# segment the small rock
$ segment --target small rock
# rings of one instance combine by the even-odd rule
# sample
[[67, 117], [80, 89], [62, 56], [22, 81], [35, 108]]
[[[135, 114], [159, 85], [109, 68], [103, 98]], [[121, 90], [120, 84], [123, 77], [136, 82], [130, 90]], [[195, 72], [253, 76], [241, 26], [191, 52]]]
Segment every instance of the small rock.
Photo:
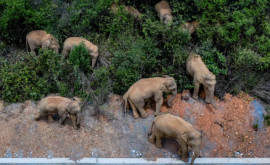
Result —
[[132, 150], [130, 154], [131, 157], [139, 158], [143, 156], [142, 155], [140, 151]]
[[23, 158], [23, 152], [24, 151], [20, 150], [19, 151], [15, 153], [14, 157], [17, 158]]
[[48, 150], [48, 156], [47, 157], [48, 159], [52, 159], [54, 156], [54, 154], [52, 150]]
[[12, 149], [9, 148], [6, 152], [5, 158], [12, 158], [12, 153], [9, 151]]
[[243, 157], [245, 155], [241, 153], [237, 151], [237, 152], [234, 153], [234, 156], [239, 157]]

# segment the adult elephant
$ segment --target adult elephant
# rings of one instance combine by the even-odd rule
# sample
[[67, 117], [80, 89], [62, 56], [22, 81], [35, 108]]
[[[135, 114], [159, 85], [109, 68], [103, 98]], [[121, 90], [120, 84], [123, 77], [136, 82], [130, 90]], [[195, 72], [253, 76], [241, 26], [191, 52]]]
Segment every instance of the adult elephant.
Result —
[[149, 136], [148, 141], [151, 143], [155, 143], [156, 147], [161, 148], [162, 148], [162, 144], [161, 139], [165, 137], [168, 138], [176, 139], [180, 146], [178, 153], [181, 157], [182, 161], [188, 162], [188, 146], [193, 151], [193, 155], [192, 157], [191, 164], [193, 164], [195, 159], [200, 156], [200, 149], [202, 138], [201, 133], [195, 129], [194, 128], [191, 124], [182, 119], [182, 118], [174, 116], [170, 114], [165, 114], [157, 117], [153, 120], [150, 130], [148, 134]]
[[35, 51], [36, 49], [41, 48], [43, 49], [46, 48], [54, 50], [54, 52], [58, 54], [59, 50], [59, 43], [57, 39], [55, 38], [50, 34], [43, 30], [34, 30], [36, 31], [31, 31], [31, 32], [27, 34], [26, 39], [26, 48], [28, 52], [28, 45], [30, 48], [32, 53], [35, 54], [36, 54]]
[[95, 45], [91, 42], [83, 38], [79, 37], [71, 37], [67, 38], [64, 42], [64, 44], [62, 54], [64, 55], [68, 55], [70, 50], [75, 46], [80, 45], [78, 44], [83, 43], [88, 51], [89, 51], [89, 54], [92, 59], [92, 67], [93, 69], [95, 65], [98, 57], [99, 55], [98, 50], [98, 46]]
[[168, 105], [171, 106], [171, 102], [175, 97], [177, 93], [177, 85], [173, 77], [165, 76], [163, 77], [145, 78], [138, 81], [131, 86], [128, 91], [124, 94], [123, 98], [125, 103], [124, 107], [125, 111], [125, 113], [128, 106], [128, 102], [131, 106], [133, 111], [133, 117], [135, 118], [139, 118], [138, 109], [143, 119], [144, 118], [148, 118], [148, 114], [144, 111], [144, 108], [145, 102], [153, 97], [156, 103], [156, 110], [155, 115], [159, 115], [162, 103], [163, 103], [163, 92], [172, 93], [172, 97], [168, 100]]
[[217, 108], [213, 98], [215, 89], [216, 80], [216, 76], [208, 70], [208, 69], [204, 63], [199, 55], [193, 52], [192, 51], [189, 55], [186, 65], [188, 75], [189, 73], [193, 78], [193, 80], [195, 87], [193, 94], [193, 98], [196, 99], [198, 99], [198, 94], [200, 86], [200, 84], [203, 84], [206, 97], [205, 100], [206, 103], [211, 103], [216, 110]]

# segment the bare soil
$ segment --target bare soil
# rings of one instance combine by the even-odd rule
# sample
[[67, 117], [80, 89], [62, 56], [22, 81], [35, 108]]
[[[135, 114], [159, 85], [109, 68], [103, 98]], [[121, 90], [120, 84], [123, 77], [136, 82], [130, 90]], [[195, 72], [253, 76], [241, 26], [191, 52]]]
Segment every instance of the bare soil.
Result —
[[[64, 127], [59, 127], [58, 120], [50, 124], [46, 118], [39, 121], [33, 121], [34, 116], [38, 111], [36, 103], [29, 101], [23, 104], [21, 103], [13, 104], [3, 107], [3, 103], [0, 101], [0, 157], [69, 157], [74, 160], [84, 157], [103, 157], [110, 158], [133, 157], [140, 157], [153, 159], [159, 157], [178, 157], [177, 153], [178, 145], [175, 140], [167, 139], [163, 139], [164, 147], [160, 150], [152, 144], [148, 142], [147, 132], [154, 118], [153, 114], [154, 103], [151, 108], [146, 108], [146, 112], [151, 115], [146, 119], [133, 119], [131, 110], [124, 116], [123, 109], [122, 98], [119, 96], [111, 96], [106, 104], [98, 110], [89, 105], [83, 110], [83, 119], [79, 130], [75, 130], [72, 126], [71, 121], [67, 120]], [[223, 101], [217, 101], [217, 111], [211, 105], [205, 104], [203, 93], [198, 101], [191, 98], [188, 91], [185, 91], [174, 98], [172, 107], [166, 106], [166, 98], [162, 107], [162, 113], [170, 113], [183, 118], [194, 125], [195, 129], [203, 131], [203, 143], [201, 147], [202, 151], [203, 157], [270, 157], [270, 127], [259, 127], [258, 131], [254, 131], [253, 124], [255, 123], [254, 114], [254, 108], [252, 104], [253, 98], [243, 93], [237, 96], [226, 94]]]

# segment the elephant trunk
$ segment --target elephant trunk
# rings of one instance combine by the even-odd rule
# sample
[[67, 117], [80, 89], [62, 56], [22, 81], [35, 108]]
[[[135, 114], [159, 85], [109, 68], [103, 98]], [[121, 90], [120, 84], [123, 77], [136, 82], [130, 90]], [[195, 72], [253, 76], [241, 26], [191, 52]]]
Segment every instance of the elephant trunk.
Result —
[[217, 109], [214, 99], [213, 100], [214, 95], [214, 91], [213, 89], [210, 93], [210, 102], [215, 109]]
[[197, 140], [196, 145], [193, 145], [192, 149], [193, 153], [192, 151], [193, 155], [192, 153], [191, 165], [193, 165], [194, 162], [197, 157], [201, 157], [202, 155], [201, 156], [200, 146], [201, 142], [200, 144], [201, 141], [201, 137], [199, 140], [198, 138], [199, 142]]
[[59, 54], [59, 49], [54, 49], [54, 52], [57, 54]]
[[79, 125], [80, 125], [80, 122], [82, 117], [81, 112], [79, 112], [77, 113], [77, 117], [76, 124]]
[[171, 104], [172, 100], [176, 97], [177, 93], [177, 87], [176, 89], [172, 91], [172, 95], [168, 101], [168, 105], [171, 106]]
[[98, 57], [93, 57], [92, 60], [92, 65], [91, 66], [93, 70], [95, 65], [96, 64], [97, 58]]
[[191, 159], [191, 164], [189, 165], [193, 165], [194, 161], [199, 155], [198, 153], [193, 152], [192, 161]]
[[213, 99], [211, 99], [211, 103], [214, 108], [217, 109], [217, 107]]

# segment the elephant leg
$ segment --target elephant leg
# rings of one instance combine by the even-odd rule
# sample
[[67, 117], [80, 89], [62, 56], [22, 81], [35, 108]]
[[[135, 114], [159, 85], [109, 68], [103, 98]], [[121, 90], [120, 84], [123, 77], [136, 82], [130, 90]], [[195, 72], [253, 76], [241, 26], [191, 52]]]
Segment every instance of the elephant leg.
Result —
[[155, 131], [154, 126], [153, 126], [151, 134], [148, 139], [149, 142], [153, 144], [154, 144], [156, 136], [155, 138]]
[[52, 115], [53, 114], [49, 114], [48, 116], [48, 120], [50, 123], [54, 122]]
[[160, 114], [160, 110], [163, 102], [163, 94], [164, 93], [160, 92], [158, 93], [154, 96], [154, 97], [156, 104], [156, 113], [155, 111], [154, 115], [157, 116]]
[[67, 116], [67, 114], [59, 114], [60, 116], [60, 121], [59, 119], [60, 126], [63, 126], [64, 124], [64, 122]]
[[208, 88], [204, 86], [205, 97], [205, 101], [206, 103], [210, 103], [210, 99], [209, 94], [210, 94]]
[[39, 120], [41, 116], [40, 114], [37, 114], [34, 118], [35, 121]]
[[198, 94], [200, 86], [200, 83], [196, 81], [194, 81], [195, 89], [194, 87], [193, 97], [196, 101], [198, 98]]
[[148, 115], [144, 110], [144, 101], [140, 103], [135, 103], [136, 106], [140, 112], [140, 113], [142, 117], [143, 118], [147, 118], [148, 116]]
[[162, 135], [160, 133], [156, 133], [155, 135], [156, 139], [156, 143], [155, 144], [157, 148], [162, 148], [163, 147], [161, 141]]
[[177, 152], [180, 157], [182, 156], [182, 151], [181, 142], [178, 138], [177, 141], [180, 147], [179, 148], [178, 152]]
[[62, 54], [66, 56], [67, 54], [68, 56], [69, 51], [64, 48], [63, 49]]
[[35, 116], [34, 120], [36, 120], [36, 121], [40, 119], [41, 117], [46, 115], [47, 112], [43, 111], [41, 111]]
[[78, 129], [76, 122], [76, 116], [71, 114], [71, 115], [68, 116], [71, 118], [73, 125], [74, 129]]
[[32, 45], [29, 45], [31, 52], [32, 53], [35, 55], [36, 55], [35, 48], [36, 50], [36, 47]]
[[139, 118], [139, 115], [136, 107], [129, 99], [128, 101], [130, 104], [132, 109], [133, 115], [133, 116], [135, 119]]
[[180, 143], [180, 147], [179, 151], [181, 148], [181, 155], [182, 153], [181, 159], [182, 161], [187, 162], [188, 162], [188, 145], [182, 140], [180, 141], [181, 145]]
[[92, 67], [93, 69], [95, 65], [97, 60], [97, 57], [92, 57]]

